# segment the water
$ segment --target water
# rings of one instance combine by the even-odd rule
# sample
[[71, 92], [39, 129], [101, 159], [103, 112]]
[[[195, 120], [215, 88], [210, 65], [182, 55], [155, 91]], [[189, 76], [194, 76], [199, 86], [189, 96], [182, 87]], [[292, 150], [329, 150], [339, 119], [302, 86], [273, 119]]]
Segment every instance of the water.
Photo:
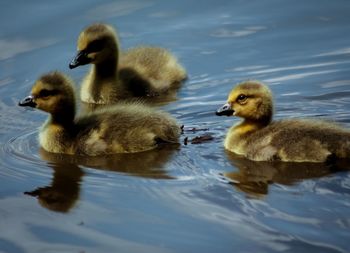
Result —
[[[346, 164], [339, 170], [321, 165], [273, 164], [257, 163], [237, 159], [223, 149], [222, 144], [226, 130], [238, 119], [217, 117], [212, 113], [225, 102], [228, 92], [234, 84], [246, 79], [257, 79], [268, 83], [275, 94], [276, 104], [276, 118], [305, 117], [327, 118], [350, 127], [350, 45], [350, 3], [346, 1], [276, 1], [191, 1], [89, 1], [62, 1], [55, 3], [44, 1], [1, 1], [0, 59], [0, 252], [20, 253], [27, 252], [224, 252], [349, 252], [350, 226], [350, 175]], [[44, 113], [17, 107], [17, 102], [29, 93], [34, 80], [40, 75], [54, 69], [63, 71], [79, 82], [86, 72], [87, 66], [69, 71], [68, 64], [74, 54], [77, 35], [84, 26], [97, 21], [103, 21], [117, 26], [123, 49], [142, 44], [151, 44], [169, 48], [186, 67], [190, 76], [178, 94], [178, 100], [162, 107], [188, 127], [209, 128], [202, 132], [186, 132], [182, 137], [191, 139], [200, 134], [210, 133], [215, 139], [205, 143], [155, 151], [140, 155], [106, 157], [97, 159], [72, 158], [47, 154], [39, 148], [36, 137], [40, 126], [46, 117]]]

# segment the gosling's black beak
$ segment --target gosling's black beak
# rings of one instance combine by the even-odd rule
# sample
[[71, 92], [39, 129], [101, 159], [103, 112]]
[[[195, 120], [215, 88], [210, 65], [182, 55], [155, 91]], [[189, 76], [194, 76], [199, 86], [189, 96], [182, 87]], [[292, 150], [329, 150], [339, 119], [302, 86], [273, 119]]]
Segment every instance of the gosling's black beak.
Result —
[[90, 63], [92, 59], [88, 58], [88, 53], [84, 50], [80, 50], [82, 51], [78, 51], [77, 55], [73, 58], [69, 65], [69, 68], [72, 69], [77, 67], [81, 65], [85, 65]]
[[224, 115], [228, 116], [232, 116], [234, 112], [234, 110], [232, 109], [230, 104], [228, 103], [225, 104], [216, 111], [216, 115], [219, 116], [224, 116]]
[[31, 95], [30, 95], [26, 97], [17, 104], [20, 106], [27, 106], [35, 108], [37, 104], [34, 101], [34, 97]]

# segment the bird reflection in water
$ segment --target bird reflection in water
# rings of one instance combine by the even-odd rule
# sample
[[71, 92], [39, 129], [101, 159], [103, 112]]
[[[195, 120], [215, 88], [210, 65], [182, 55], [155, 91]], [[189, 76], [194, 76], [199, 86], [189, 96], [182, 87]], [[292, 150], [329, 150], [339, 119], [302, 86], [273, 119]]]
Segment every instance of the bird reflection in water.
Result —
[[78, 166], [74, 164], [65, 163], [57, 164], [52, 163], [48, 165], [53, 168], [53, 178], [51, 184], [48, 186], [43, 187], [39, 187], [32, 191], [25, 192], [25, 194], [38, 198], [40, 205], [50, 210], [65, 213], [72, 209], [79, 198], [80, 188], [80, 183], [82, 178], [84, 174], [83, 170]]
[[174, 179], [174, 177], [168, 174], [165, 168], [167, 163], [178, 149], [178, 145], [167, 145], [164, 147], [153, 150], [139, 153], [129, 154], [120, 154], [96, 157], [80, 156], [76, 156], [50, 153], [40, 148], [40, 155], [42, 159], [48, 161], [48, 165], [53, 169], [53, 176], [52, 181], [49, 186], [39, 187], [31, 191], [25, 192], [25, 194], [38, 198], [40, 205], [52, 211], [67, 213], [74, 207], [79, 198], [81, 184], [84, 173], [82, 166], [98, 169], [124, 173], [131, 176], [154, 179]]
[[239, 170], [237, 171], [227, 172], [223, 174], [230, 180], [230, 184], [234, 185], [238, 189], [245, 193], [250, 197], [257, 198], [261, 198], [268, 194], [269, 189], [269, 185], [275, 183], [285, 185], [292, 185], [306, 179], [320, 178], [340, 171], [350, 170], [350, 161], [340, 160], [336, 161], [336, 163], [309, 163], [287, 162], [276, 161], [272, 162], [258, 162], [246, 159], [229, 151], [225, 152], [231, 164]]

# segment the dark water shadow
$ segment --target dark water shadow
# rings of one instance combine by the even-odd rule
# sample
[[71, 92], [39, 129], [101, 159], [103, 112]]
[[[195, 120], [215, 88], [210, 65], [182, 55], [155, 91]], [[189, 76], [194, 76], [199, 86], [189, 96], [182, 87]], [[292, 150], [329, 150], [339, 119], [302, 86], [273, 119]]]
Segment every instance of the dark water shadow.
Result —
[[17, 245], [11, 241], [4, 239], [0, 238], [0, 247], [2, 251], [0, 252], [10, 252], [23, 253], [28, 252], [25, 249], [18, 245]]
[[350, 171], [350, 161], [340, 160], [333, 164], [319, 163], [307, 163], [285, 162], [275, 161], [277, 162], [258, 162], [249, 160], [228, 151], [225, 152], [231, 164], [239, 170], [237, 171], [227, 172], [223, 175], [230, 179], [230, 184], [246, 194], [250, 197], [261, 198], [269, 193], [269, 185], [276, 183], [284, 185], [292, 185], [303, 180], [323, 177], [341, 171]]
[[154, 179], [175, 179], [173, 176], [169, 175], [165, 169], [167, 163], [178, 149], [177, 145], [166, 145], [165, 147], [145, 152], [130, 154], [121, 154], [95, 157], [81, 156], [76, 156], [50, 153], [40, 148], [40, 155], [42, 159], [48, 161], [48, 165], [53, 169], [53, 177], [50, 185], [38, 188], [24, 193], [37, 198], [40, 205], [50, 210], [64, 213], [68, 212], [74, 207], [76, 202], [79, 200], [80, 188], [84, 172], [81, 166], [85, 166], [96, 169], [123, 173], [131, 176]]

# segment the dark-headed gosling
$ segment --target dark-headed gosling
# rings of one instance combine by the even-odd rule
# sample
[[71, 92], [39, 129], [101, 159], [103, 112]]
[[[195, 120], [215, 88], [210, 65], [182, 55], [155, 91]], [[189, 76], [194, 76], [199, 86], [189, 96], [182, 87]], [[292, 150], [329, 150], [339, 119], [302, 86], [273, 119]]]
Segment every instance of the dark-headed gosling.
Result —
[[154, 149], [161, 143], [178, 143], [180, 133], [180, 129], [175, 120], [171, 116], [166, 113], [152, 109], [144, 105], [136, 104], [122, 104], [113, 106], [79, 117], [75, 117], [75, 97], [73, 87], [73, 82], [66, 76], [58, 72], [52, 72], [42, 76], [37, 80], [32, 88], [31, 94], [18, 103], [21, 106], [30, 106], [49, 113], [50, 115], [47, 120], [41, 128], [39, 134], [39, 140], [40, 144], [46, 151], [54, 153], [75, 154], [79, 154], [92, 156], [116, 153], [131, 153], [144, 151]]
[[336, 158], [350, 158], [350, 131], [335, 124], [319, 120], [305, 119], [292, 119], [288, 120], [272, 121], [273, 113], [273, 98], [270, 89], [265, 85], [257, 81], [247, 81], [237, 85], [230, 93], [228, 97], [227, 103], [217, 110], [216, 114], [220, 116], [224, 115], [241, 117], [244, 120], [230, 128], [225, 139], [224, 145], [226, 149], [237, 154], [256, 161], [269, 161], [278, 160], [292, 162], [324, 162], [331, 161]]
[[152, 97], [165, 96], [170, 92], [177, 89], [187, 76], [185, 69], [180, 65], [174, 55], [165, 49], [157, 47], [137, 47], [122, 53], [120, 52], [119, 41], [116, 32], [112, 26], [104, 24], [93, 24], [84, 29], [79, 36], [77, 44], [78, 53], [69, 65], [70, 69], [82, 65], [89, 64], [93, 64], [90, 71], [82, 82], [81, 91], [81, 100], [87, 103], [106, 104], [111, 104], [117, 102], [122, 99], [126, 99], [138, 97]]

